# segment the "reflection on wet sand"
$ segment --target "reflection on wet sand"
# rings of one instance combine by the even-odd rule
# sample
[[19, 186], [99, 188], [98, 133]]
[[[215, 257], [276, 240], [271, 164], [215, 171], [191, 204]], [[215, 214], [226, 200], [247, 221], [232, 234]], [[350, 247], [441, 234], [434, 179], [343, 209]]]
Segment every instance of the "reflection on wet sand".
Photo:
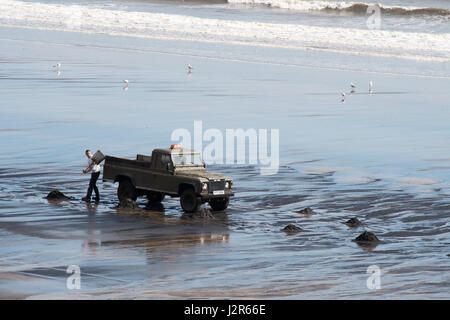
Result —
[[358, 246], [362, 248], [365, 251], [373, 251], [379, 244], [380, 243], [372, 242], [366, 242], [368, 243], [360, 242], [356, 242]]
[[152, 238], [140, 240], [133, 240], [131, 239], [127, 240], [105, 241], [100, 244], [104, 246], [115, 245], [131, 248], [143, 247], [151, 251], [158, 250], [172, 250], [184, 248], [191, 246], [205, 245], [212, 244], [229, 243], [230, 239], [230, 233], [211, 233], [209, 234], [190, 234], [177, 237], [177, 236], [169, 238]]
[[99, 205], [97, 204], [99, 203], [91, 202], [86, 202], [86, 209], [88, 213], [92, 213], [96, 211]]
[[102, 246], [101, 234], [101, 230], [97, 229], [93, 229], [95, 230], [86, 230], [84, 239], [82, 243], [83, 253], [86, 254], [91, 254], [95, 255], [97, 251], [98, 248]]
[[[137, 209], [127, 209], [115, 208], [118, 217], [134, 217], [136, 223], [145, 223], [149, 224], [155, 228], [150, 227], [144, 235], [137, 233], [137, 238], [133, 238], [133, 230], [129, 230], [129, 235], [122, 232], [119, 227], [116, 231], [113, 231], [116, 235], [111, 236], [108, 232], [102, 232], [102, 229], [87, 229], [83, 238], [83, 252], [90, 254], [94, 254], [98, 251], [100, 247], [116, 246], [126, 248], [145, 248], [152, 251], [157, 250], [174, 250], [192, 246], [224, 243], [228, 243], [230, 239], [230, 235], [228, 231], [228, 215], [224, 212], [217, 212], [213, 214], [209, 209], [204, 208], [200, 211], [195, 213], [183, 213], [177, 217], [165, 216], [165, 208], [163, 203], [156, 204], [148, 202], [145, 206], [142, 206]], [[95, 213], [100, 207], [98, 203], [89, 202], [85, 204], [87, 213]], [[164, 229], [162, 233], [153, 231], [160, 231]]]

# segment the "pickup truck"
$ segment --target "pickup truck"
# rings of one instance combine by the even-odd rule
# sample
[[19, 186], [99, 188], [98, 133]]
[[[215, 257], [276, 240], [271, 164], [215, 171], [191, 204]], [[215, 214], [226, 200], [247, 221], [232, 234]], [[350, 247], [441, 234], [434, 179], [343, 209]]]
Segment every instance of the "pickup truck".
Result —
[[157, 203], [163, 201], [165, 195], [173, 197], [180, 197], [180, 203], [183, 210], [187, 212], [193, 212], [198, 211], [202, 203], [208, 202], [213, 211], [222, 211], [228, 207], [230, 197], [234, 195], [232, 190], [233, 186], [232, 179], [217, 173], [207, 172], [204, 164], [199, 153], [192, 150], [185, 149], [178, 145], [173, 145], [169, 148], [154, 149], [151, 156], [138, 154], [134, 160], [109, 156], [105, 157], [103, 176], [103, 181], [118, 183], [117, 195], [120, 201], [127, 199], [135, 200], [140, 196], [147, 196], [150, 203]]

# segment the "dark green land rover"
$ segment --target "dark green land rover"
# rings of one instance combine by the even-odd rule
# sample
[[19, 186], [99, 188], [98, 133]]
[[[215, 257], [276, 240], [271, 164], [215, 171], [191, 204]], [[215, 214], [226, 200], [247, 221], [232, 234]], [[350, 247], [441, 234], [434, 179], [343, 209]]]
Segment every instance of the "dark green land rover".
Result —
[[230, 197], [234, 195], [232, 189], [232, 179], [217, 173], [207, 172], [199, 152], [182, 148], [180, 145], [173, 145], [169, 148], [154, 149], [151, 156], [137, 155], [136, 160], [107, 156], [105, 158], [103, 181], [119, 183], [117, 194], [120, 201], [127, 199], [135, 200], [140, 196], [147, 196], [149, 201], [154, 203], [161, 202], [166, 195], [173, 197], [180, 197], [181, 206], [185, 212], [194, 212], [198, 210], [202, 203], [208, 202], [214, 211], [222, 211], [228, 207]]

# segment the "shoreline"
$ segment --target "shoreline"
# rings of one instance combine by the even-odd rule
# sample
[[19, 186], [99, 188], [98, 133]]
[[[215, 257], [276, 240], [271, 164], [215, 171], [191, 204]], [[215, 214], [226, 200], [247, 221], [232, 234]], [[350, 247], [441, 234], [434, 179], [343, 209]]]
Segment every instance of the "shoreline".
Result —
[[[153, 50], [148, 48], [124, 47], [118, 47], [102, 45], [96, 45], [88, 43], [83, 44], [62, 42], [48, 42], [43, 40], [25, 39], [16, 39], [1, 37], [0, 41], [10, 41], [49, 44], [57, 46], [70, 46], [77, 47], [81, 46], [87, 48], [145, 53], [189, 57], [225, 61], [278, 66], [337, 71], [399, 76], [444, 79], [450, 79], [450, 69], [448, 75], [438, 75], [414, 73], [379, 71], [364, 69], [355, 69], [342, 67], [302, 64], [298, 63], [278, 62], [267, 60], [249, 59], [234, 57], [204, 55], [193, 53], [183, 53], [175, 51], [169, 51]], [[92, 32], [73, 31], [61, 29], [61, 30], [9, 25], [0, 24], [0, 28], [4, 28], [23, 29], [33, 31], [58, 32], [72, 34], [81, 34], [96, 37], [104, 37], [134, 39], [144, 39], [156, 41], [160, 40], [166, 42], [187, 42], [213, 44], [219, 44], [225, 47], [229, 46], [234, 47], [256, 47], [260, 46], [259, 44], [235, 43], [225, 43], [218, 41], [206, 41], [194, 39], [178, 38], [159, 38], [156, 36], [151, 36], [143, 37], [125, 34], [104, 34]], [[354, 52], [344, 52], [323, 50], [319, 48], [307, 47], [303, 48], [293, 47], [283, 47], [267, 45], [262, 45], [262, 47], [283, 50], [292, 50], [306, 53], [310, 51], [333, 53], [340, 55], [344, 57], [359, 56], [359, 54]], [[402, 61], [410, 59], [403, 57], [374, 54], [374, 57], [387, 58], [385, 59]], [[430, 60], [434, 63], [450, 62], [450, 58], [440, 61]]]
[[[360, 60], [374, 59], [372, 69], [384, 67], [384, 63], [393, 59], [400, 63], [389, 63], [387, 70], [400, 70], [397, 64], [409, 71], [413, 69], [421, 71], [426, 69], [444, 76], [449, 76], [450, 48], [450, 33], [412, 32], [379, 29], [373, 30], [363, 27], [320, 26], [287, 22], [270, 23], [270, 21], [247, 21], [244, 16], [237, 20], [228, 20], [226, 15], [215, 15], [211, 8], [212, 16], [197, 16], [188, 10], [191, 15], [183, 15], [180, 10], [170, 11], [167, 6], [160, 7], [149, 5], [146, 11], [139, 10], [139, 6], [109, 8], [100, 6], [78, 5], [71, 6], [41, 3], [29, 3], [18, 1], [12, 1], [1, 5], [0, 23], [3, 27], [7, 26], [64, 32], [76, 32], [80, 34], [120, 36], [162, 41], [191, 43], [195, 46], [201, 45], [210, 47], [221, 46], [225, 48], [235, 46], [244, 51], [255, 52], [261, 50], [268, 52], [278, 50], [292, 51], [289, 56], [300, 54], [303, 59], [318, 53], [325, 58], [318, 64], [321, 68], [338, 58], [333, 67], [337, 68], [343, 63], [344, 69], [362, 62], [367, 68], [368, 62]], [[286, 55], [279, 61], [290, 63]]]
[[[30, 27], [19, 25], [11, 25], [0, 23], [0, 27], [4, 27], [19, 28], [46, 31], [72, 32], [90, 35], [106, 35], [114, 37], [124, 37], [172, 41], [188, 41], [206, 43], [218, 44], [226, 46], [229, 45], [267, 48], [295, 50], [306, 50], [330, 53], [351, 55], [371, 57], [411, 60], [421, 62], [446, 63], [450, 62], [450, 57], [427, 56], [423, 56], [416, 54], [406, 54], [402, 52], [386, 53], [369, 51], [371, 50], [361, 51], [335, 48], [335, 49], [330, 48], [325, 45], [315, 44], [292, 45], [284, 44], [271, 44], [266, 40], [259, 42], [253, 42], [234, 40], [226, 40], [200, 39], [193, 36], [162, 36], [154, 35], [132, 34], [124, 32], [119, 32], [115, 31], [106, 33], [86, 30], [74, 30], [70, 28], [66, 29], [57, 27], [48, 28], [37, 26]], [[396, 49], [400, 50], [401, 46]], [[450, 51], [446, 49], [444, 52]], [[368, 31], [371, 32], [378, 32], [376, 31]], [[290, 42], [290, 39], [285, 40]]]

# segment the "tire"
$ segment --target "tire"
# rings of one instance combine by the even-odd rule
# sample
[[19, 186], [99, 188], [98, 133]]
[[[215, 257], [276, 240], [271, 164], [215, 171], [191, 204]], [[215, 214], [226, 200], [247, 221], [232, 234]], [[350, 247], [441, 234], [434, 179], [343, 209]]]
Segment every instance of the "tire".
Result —
[[160, 192], [149, 191], [147, 194], [147, 196], [149, 203], [159, 203], [163, 201], [165, 196], [165, 194]]
[[221, 211], [226, 210], [229, 204], [229, 197], [224, 197], [222, 198], [214, 198], [209, 200], [209, 203], [213, 211]]
[[190, 188], [183, 191], [180, 198], [180, 203], [183, 210], [189, 213], [195, 212], [198, 211], [201, 205], [201, 200], [195, 193], [193, 189]]
[[127, 199], [131, 199], [136, 202], [137, 197], [136, 190], [132, 183], [129, 179], [123, 179], [119, 181], [119, 185], [118, 187], [117, 194], [119, 201], [122, 201]]

